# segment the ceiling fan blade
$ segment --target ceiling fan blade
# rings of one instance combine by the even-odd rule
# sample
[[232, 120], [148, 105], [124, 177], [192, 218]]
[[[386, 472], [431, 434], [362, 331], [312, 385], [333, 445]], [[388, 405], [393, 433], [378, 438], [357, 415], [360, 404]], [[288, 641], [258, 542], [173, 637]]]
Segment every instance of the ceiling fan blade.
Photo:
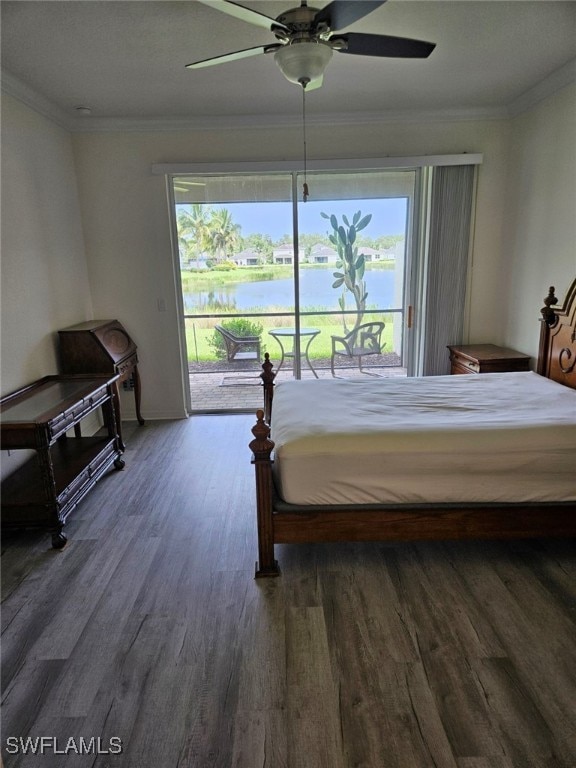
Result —
[[245, 7], [230, 0], [197, 0], [200, 2], [217, 10], [270, 31], [273, 29], [287, 29], [284, 25], [279, 23], [274, 19], [258, 12]]
[[358, 33], [349, 33], [330, 38], [330, 43], [344, 41], [346, 45], [342, 49], [335, 46], [334, 50], [340, 53], [381, 57], [408, 58], [427, 58], [435, 48], [436, 44], [424, 41], [398, 37]]
[[185, 65], [185, 68], [192, 69], [198, 69], [229, 62], [235, 61], [253, 56], [271, 52], [283, 46], [280, 44], [272, 44], [270, 45], [259, 46], [241, 50], [195, 62]]
[[334, 0], [318, 12], [314, 18], [314, 24], [325, 23], [329, 26], [331, 30], [336, 31], [343, 29], [349, 26], [375, 10], [386, 2], [386, 0]]

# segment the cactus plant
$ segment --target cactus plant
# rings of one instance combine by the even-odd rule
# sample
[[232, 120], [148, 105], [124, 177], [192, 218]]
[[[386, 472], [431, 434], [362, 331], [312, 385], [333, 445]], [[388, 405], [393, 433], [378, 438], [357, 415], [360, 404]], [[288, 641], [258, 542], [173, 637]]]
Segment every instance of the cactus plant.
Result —
[[365, 264], [365, 254], [359, 253], [356, 244], [356, 235], [371, 222], [372, 213], [363, 217], [361, 211], [357, 211], [354, 215], [351, 224], [345, 215], [342, 216], [342, 225], [334, 214], [330, 215], [322, 212], [320, 216], [329, 220], [333, 231], [328, 238], [337, 249], [338, 257], [336, 264], [337, 271], [333, 273], [335, 280], [331, 286], [336, 289], [342, 288], [342, 295], [338, 298], [338, 303], [343, 314], [346, 310], [346, 292], [351, 293], [354, 299], [357, 312], [353, 328], [347, 328], [346, 315], [343, 315], [343, 324], [345, 333], [347, 333], [360, 325], [366, 309], [366, 300], [368, 295], [364, 278]]

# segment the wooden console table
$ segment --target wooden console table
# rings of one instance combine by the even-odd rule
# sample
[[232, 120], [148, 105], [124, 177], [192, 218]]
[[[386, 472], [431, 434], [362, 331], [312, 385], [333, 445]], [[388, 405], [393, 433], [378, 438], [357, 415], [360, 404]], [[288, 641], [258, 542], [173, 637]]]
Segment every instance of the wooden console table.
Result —
[[449, 346], [452, 374], [474, 374], [496, 372], [529, 371], [530, 356], [510, 349], [491, 344], [476, 344], [474, 345], [467, 345]]
[[[97, 481], [112, 465], [119, 470], [123, 468], [122, 450], [116, 428], [114, 404], [116, 377], [98, 376], [48, 376], [0, 399], [1, 450], [32, 449], [37, 453], [2, 482], [2, 526], [7, 528], [24, 527], [43, 527], [51, 532], [53, 548], [62, 548], [67, 540], [63, 532], [64, 523], [70, 513]], [[84, 437], [79, 436], [69, 437], [65, 434], [98, 408], [102, 408], [106, 434], [102, 436]]]
[[137, 346], [118, 320], [94, 320], [80, 323], [59, 331], [61, 373], [66, 374], [96, 374], [117, 375], [118, 379], [115, 385], [117, 389], [115, 402], [117, 427], [122, 449], [124, 450], [120, 404], [118, 385], [132, 376], [134, 384], [134, 394], [137, 420], [141, 426], [145, 423], [140, 411], [141, 393], [141, 384], [138, 369]]

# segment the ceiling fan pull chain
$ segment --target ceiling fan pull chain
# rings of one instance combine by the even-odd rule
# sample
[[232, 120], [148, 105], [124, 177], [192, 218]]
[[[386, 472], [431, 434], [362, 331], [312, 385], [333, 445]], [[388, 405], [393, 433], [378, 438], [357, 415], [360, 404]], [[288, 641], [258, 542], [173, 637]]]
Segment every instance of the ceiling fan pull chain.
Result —
[[303, 139], [304, 161], [304, 172], [303, 195], [303, 202], [306, 203], [309, 196], [309, 190], [307, 182], [307, 153], [306, 130], [306, 100], [305, 96], [307, 83], [302, 80], [303, 103], [303, 107], [302, 111], [303, 115]]

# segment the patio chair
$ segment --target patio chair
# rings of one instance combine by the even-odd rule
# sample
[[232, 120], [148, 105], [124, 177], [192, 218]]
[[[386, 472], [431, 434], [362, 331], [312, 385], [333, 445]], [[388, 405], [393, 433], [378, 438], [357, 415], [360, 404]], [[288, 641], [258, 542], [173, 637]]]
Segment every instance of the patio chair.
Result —
[[339, 357], [352, 359], [357, 357], [359, 372], [371, 375], [376, 375], [364, 370], [362, 366], [362, 361], [365, 356], [380, 355], [384, 345], [380, 339], [385, 326], [385, 322], [373, 322], [360, 325], [344, 336], [332, 336], [331, 372], [333, 377], [336, 377], [335, 368], [335, 360]]
[[227, 358], [228, 362], [247, 360], [260, 360], [260, 336], [239, 336], [236, 334], [220, 325], [214, 325], [215, 329], [220, 332], [225, 342]]

